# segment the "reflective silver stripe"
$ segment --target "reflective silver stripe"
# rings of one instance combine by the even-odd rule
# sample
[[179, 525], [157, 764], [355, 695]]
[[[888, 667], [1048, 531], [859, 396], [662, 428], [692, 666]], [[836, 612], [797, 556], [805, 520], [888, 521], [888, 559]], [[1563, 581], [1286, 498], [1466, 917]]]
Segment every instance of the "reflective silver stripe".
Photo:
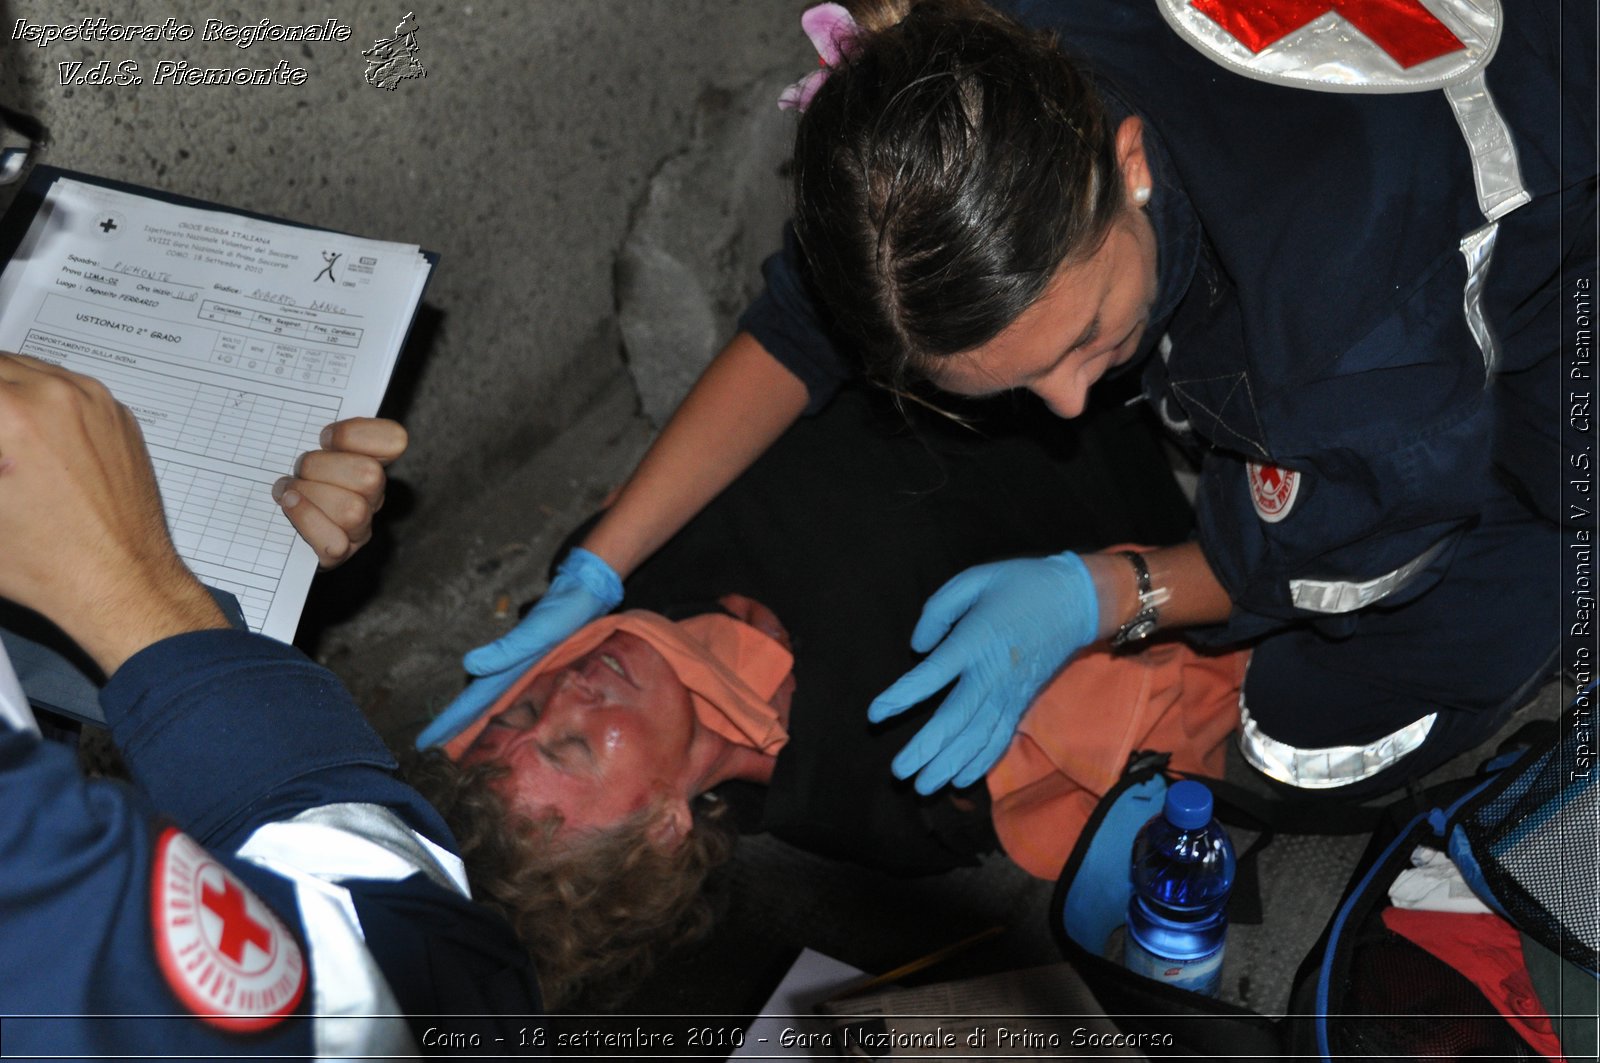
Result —
[[1464, 318], [1482, 354], [1487, 384], [1497, 370], [1500, 358], [1499, 345], [1482, 306], [1482, 297], [1498, 233], [1498, 220], [1532, 198], [1523, 185], [1516, 149], [1507, 126], [1491, 96], [1481, 70], [1468, 79], [1451, 84], [1442, 89], [1469, 149], [1480, 210], [1490, 223], [1464, 237], [1458, 246], [1468, 270], [1463, 296]]
[[307, 810], [289, 820], [259, 827], [250, 840], [263, 837], [278, 839], [283, 852], [293, 852], [296, 866], [318, 877], [334, 881], [349, 877], [398, 881], [420, 871], [443, 887], [470, 897], [464, 866], [458, 857], [410, 829], [393, 811], [382, 806], [363, 803], [338, 803]]
[[1295, 579], [1289, 582], [1292, 603], [1298, 608], [1311, 612], [1326, 614], [1338, 614], [1356, 611], [1384, 598], [1405, 586], [1441, 553], [1446, 543], [1442, 539], [1408, 563], [1386, 574], [1367, 581], [1354, 582]]
[[1241, 692], [1241, 728], [1239, 741], [1241, 752], [1250, 765], [1272, 779], [1301, 789], [1326, 789], [1348, 785], [1370, 777], [1391, 766], [1420, 746], [1434, 724], [1437, 714], [1431, 713], [1368, 745], [1299, 749], [1265, 735], [1248, 712]]
[[1443, 90], [1469, 148], [1480, 209], [1488, 220], [1495, 221], [1532, 199], [1523, 185], [1515, 147], [1506, 124], [1488, 90], [1483, 73], [1480, 69], [1471, 78], [1445, 86]]
[[312, 984], [313, 1049], [318, 1058], [413, 1058], [419, 1055], [400, 1006], [368, 948], [348, 890], [269, 860], [252, 859], [294, 883], [296, 898], [307, 941]]
[[397, 1001], [369, 950], [350, 893], [338, 882], [352, 878], [399, 880], [420, 872], [442, 886], [467, 895], [464, 870], [458, 858], [409, 829], [393, 811], [375, 804], [341, 803], [310, 809], [287, 821], [268, 824], [256, 829], [237, 854], [293, 883], [306, 936], [313, 984], [313, 1044], [318, 1057], [414, 1057], [417, 1052]]
[[1482, 308], [1482, 295], [1498, 233], [1498, 222], [1491, 222], [1462, 239], [1458, 248], [1466, 261], [1467, 279], [1464, 287], [1463, 304], [1465, 320], [1482, 354], [1484, 364], [1486, 386], [1497, 370], [1500, 358], [1497, 340]]

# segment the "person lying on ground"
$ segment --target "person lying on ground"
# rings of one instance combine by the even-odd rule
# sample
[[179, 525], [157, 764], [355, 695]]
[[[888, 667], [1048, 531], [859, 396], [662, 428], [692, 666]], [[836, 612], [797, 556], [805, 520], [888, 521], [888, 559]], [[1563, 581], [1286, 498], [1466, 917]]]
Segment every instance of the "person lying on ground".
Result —
[[[429, 765], [433, 779], [417, 783], [463, 837], [470, 869], [478, 853], [497, 866], [480, 892], [501, 904], [533, 947], [547, 993], [558, 1005], [585, 984], [622, 985], [660, 949], [707, 922], [703, 881], [729, 849], [728, 825], [770, 832], [810, 851], [903, 875], [933, 873], [975, 862], [998, 846], [1034, 874], [1053, 878], [1094, 798], [1119, 776], [1130, 750], [1154, 743], [1191, 770], [1220, 771], [1221, 743], [1236, 724], [1239, 656], [1204, 657], [1175, 644], [1129, 658], [1099, 652], [1043, 698], [1011, 753], [982, 786], [923, 797], [885, 770], [911, 720], [869, 727], [860, 709], [908, 659], [907, 635], [929, 590], [972, 564], [1069, 541], [1159, 543], [1183, 536], [1190, 517], [1161, 451], [1139, 417], [1111, 406], [1092, 417], [1078, 445], [1063, 452], [1027, 429], [985, 437], [927, 417], [910, 432], [881, 396], [851, 388], [815, 419], [801, 423], [628, 582], [628, 611], [592, 622], [533, 667], [474, 724], [443, 747], [460, 765]], [[852, 580], [868, 568], [880, 593], [859, 596]]]

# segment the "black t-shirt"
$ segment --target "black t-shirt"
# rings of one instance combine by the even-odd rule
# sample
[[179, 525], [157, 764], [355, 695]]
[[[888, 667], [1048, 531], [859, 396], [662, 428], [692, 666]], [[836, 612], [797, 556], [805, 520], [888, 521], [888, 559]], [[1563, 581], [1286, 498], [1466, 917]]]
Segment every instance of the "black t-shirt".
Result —
[[918, 661], [908, 642], [924, 601], [947, 580], [972, 565], [1010, 557], [1099, 548], [1115, 542], [1172, 543], [1188, 535], [1191, 517], [1148, 422], [1110, 393], [1083, 419], [1062, 423], [1027, 394], [961, 407], [979, 416], [974, 430], [917, 409], [903, 416], [884, 394], [851, 386], [816, 416], [802, 419], [748, 471], [627, 581], [625, 606], [683, 615], [683, 603], [709, 603], [722, 593], [741, 593], [770, 606], [789, 630], [795, 647], [797, 688], [790, 722], [791, 742], [781, 751], [770, 787], [728, 786], [726, 795], [744, 809], [744, 822], [808, 850], [899, 873], [927, 873], [970, 862], [974, 853], [994, 846], [982, 786], [966, 791], [959, 811], [949, 789], [925, 799], [890, 774], [890, 761], [927, 718], [929, 706], [878, 726], [867, 724], [868, 702]]

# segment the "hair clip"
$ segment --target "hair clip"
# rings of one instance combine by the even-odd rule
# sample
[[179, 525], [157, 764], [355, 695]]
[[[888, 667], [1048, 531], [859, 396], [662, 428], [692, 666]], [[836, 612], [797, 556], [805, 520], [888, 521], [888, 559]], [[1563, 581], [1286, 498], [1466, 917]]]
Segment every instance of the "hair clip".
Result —
[[836, 3], [825, 3], [807, 9], [801, 16], [801, 26], [818, 51], [821, 69], [812, 72], [785, 89], [777, 102], [781, 109], [805, 110], [834, 67], [847, 55], [859, 32], [859, 27], [848, 10]]

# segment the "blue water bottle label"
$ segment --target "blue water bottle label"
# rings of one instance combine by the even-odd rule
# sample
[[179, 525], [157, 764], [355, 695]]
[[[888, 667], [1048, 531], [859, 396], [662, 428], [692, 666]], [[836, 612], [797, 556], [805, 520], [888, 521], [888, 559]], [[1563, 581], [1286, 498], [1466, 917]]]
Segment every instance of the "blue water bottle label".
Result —
[[1215, 997], [1219, 990], [1224, 947], [1220, 946], [1211, 952], [1189, 960], [1175, 960], [1153, 954], [1139, 944], [1130, 934], [1125, 941], [1125, 966], [1133, 972], [1160, 982], [1203, 995]]

